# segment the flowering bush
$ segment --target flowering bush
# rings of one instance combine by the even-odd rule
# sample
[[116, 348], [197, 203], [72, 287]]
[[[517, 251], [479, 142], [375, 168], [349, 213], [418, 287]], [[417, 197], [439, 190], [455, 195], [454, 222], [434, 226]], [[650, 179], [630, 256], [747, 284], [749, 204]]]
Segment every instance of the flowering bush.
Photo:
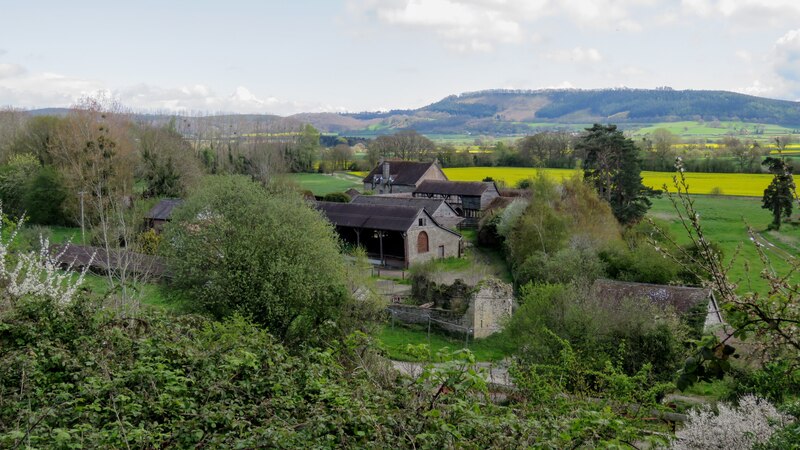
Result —
[[697, 410], [690, 411], [689, 419], [684, 428], [676, 433], [676, 440], [673, 444], [672, 449], [751, 449], [754, 445], [767, 442], [774, 433], [784, 427], [792, 420], [791, 416], [782, 413], [766, 400], [750, 395], [746, 395], [740, 399], [738, 407], [725, 403], [719, 403], [718, 408], [718, 413], [714, 413], [708, 406]]
[[[60, 304], [69, 303], [84, 280], [87, 268], [84, 268], [76, 278], [70, 273], [71, 263], [66, 272], [61, 270], [59, 262], [62, 258], [66, 249], [55, 255], [51, 253], [48, 239], [40, 237], [40, 247], [39, 251], [33, 251], [12, 253], [11, 248], [18, 231], [22, 226], [24, 218], [21, 218], [9, 233], [7, 237], [3, 237], [6, 220], [0, 220], [0, 281], [4, 287], [4, 293], [6, 297], [13, 300], [29, 295], [51, 299]], [[0, 217], [2, 217], [2, 210], [0, 210]]]

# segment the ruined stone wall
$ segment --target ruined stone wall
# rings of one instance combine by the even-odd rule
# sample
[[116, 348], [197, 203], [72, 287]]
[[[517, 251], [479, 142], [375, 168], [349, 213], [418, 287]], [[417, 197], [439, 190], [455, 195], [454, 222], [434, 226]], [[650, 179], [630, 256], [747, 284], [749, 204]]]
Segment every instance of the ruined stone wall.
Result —
[[501, 330], [504, 323], [511, 315], [513, 310], [513, 289], [510, 285], [494, 279], [489, 279], [481, 283], [479, 290], [475, 293], [465, 316], [471, 322], [470, 326], [473, 330], [473, 338], [483, 338]]
[[514, 302], [512, 286], [495, 279], [486, 279], [474, 290], [469, 300], [469, 305], [465, 313], [460, 314], [456, 311], [436, 308], [423, 308], [411, 305], [390, 305], [388, 309], [395, 319], [407, 323], [427, 324], [431, 320], [433, 326], [452, 332], [464, 333], [465, 328], [470, 330], [470, 335], [474, 338], [484, 338], [501, 330], [505, 321], [512, 313]]

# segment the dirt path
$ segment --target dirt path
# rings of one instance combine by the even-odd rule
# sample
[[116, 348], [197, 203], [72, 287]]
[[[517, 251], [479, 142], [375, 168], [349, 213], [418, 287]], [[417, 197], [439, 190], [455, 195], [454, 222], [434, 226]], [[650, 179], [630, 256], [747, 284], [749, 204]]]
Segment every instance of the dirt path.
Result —
[[773, 253], [777, 256], [787, 261], [795, 261], [796, 257], [784, 249], [779, 247], [769, 240], [761, 233], [756, 232], [754, 234], [757, 245], [758, 244], [764, 248], [768, 251]]

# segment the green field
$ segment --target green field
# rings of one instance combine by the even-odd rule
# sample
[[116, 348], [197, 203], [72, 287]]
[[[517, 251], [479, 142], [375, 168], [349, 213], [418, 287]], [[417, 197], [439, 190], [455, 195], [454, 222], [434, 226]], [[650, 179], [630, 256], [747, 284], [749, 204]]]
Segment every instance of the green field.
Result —
[[767, 140], [775, 136], [792, 134], [796, 129], [772, 124], [724, 121], [718, 122], [718, 126], [712, 126], [712, 122], [681, 121], [683, 122], [667, 122], [657, 123], [642, 127], [632, 133], [635, 136], [642, 136], [650, 133], [660, 128], [665, 129], [680, 137], [693, 139], [704, 138], [715, 140], [731, 135], [741, 138], [760, 140]]
[[319, 196], [323, 196], [329, 193], [336, 192], [343, 192], [351, 188], [363, 188], [362, 178], [350, 174], [340, 173], [336, 173], [332, 175], [324, 174], [309, 174], [303, 173], [301, 174], [293, 174], [287, 175], [288, 179], [298, 184], [304, 190], [308, 190]]
[[[688, 173], [687, 178], [690, 184], [691, 192], [698, 194], [707, 194], [714, 193], [726, 195], [760, 197], [772, 178], [770, 174], [693, 173]], [[491, 176], [495, 181], [504, 181], [507, 186], [513, 186], [521, 180], [534, 177], [540, 171], [552, 178], [559, 181], [582, 173], [581, 171], [568, 169], [544, 169], [517, 167], [467, 167], [463, 168], [447, 168], [443, 170], [448, 178], [455, 181], [479, 181]], [[642, 172], [643, 184], [660, 190], [664, 184], [672, 185], [673, 172]]]
[[[757, 290], [763, 292], [767, 284], [757, 277], [762, 268], [755, 245], [750, 241], [747, 231], [748, 224], [778, 249], [767, 248], [767, 253], [770, 257], [774, 268], [779, 273], [786, 273], [791, 267], [786, 261], [786, 254], [795, 256], [800, 254], [800, 227], [796, 224], [784, 224], [780, 232], [766, 231], [766, 226], [772, 220], [769, 211], [762, 209], [760, 200], [755, 198], [704, 196], [696, 196], [695, 207], [700, 215], [701, 224], [707, 237], [722, 248], [724, 258], [726, 262], [739, 252], [729, 274], [731, 280], [739, 286], [739, 292]], [[648, 215], [666, 226], [679, 242], [687, 244], [688, 238], [668, 198], [664, 197], [659, 199], [653, 199], [653, 206]], [[748, 285], [747, 266], [751, 269], [749, 279], [753, 282], [752, 287]]]

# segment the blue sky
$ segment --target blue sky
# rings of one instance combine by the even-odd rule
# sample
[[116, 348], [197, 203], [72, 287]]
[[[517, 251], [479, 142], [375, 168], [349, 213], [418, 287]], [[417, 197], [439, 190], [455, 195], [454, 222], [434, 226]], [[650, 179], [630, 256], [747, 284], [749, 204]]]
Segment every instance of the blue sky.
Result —
[[534, 89], [552, 87], [598, 88], [623, 86], [645, 88], [668, 86], [678, 89], [721, 89], [792, 100], [800, 100], [800, 0], [470, 0], [188, 1], [95, 2], [91, 1], [0, 1], [0, 106], [33, 107], [69, 106], [83, 96], [105, 94], [136, 110], [199, 112], [255, 112], [289, 114], [304, 111], [352, 111], [419, 107], [451, 94], [490, 88]]

